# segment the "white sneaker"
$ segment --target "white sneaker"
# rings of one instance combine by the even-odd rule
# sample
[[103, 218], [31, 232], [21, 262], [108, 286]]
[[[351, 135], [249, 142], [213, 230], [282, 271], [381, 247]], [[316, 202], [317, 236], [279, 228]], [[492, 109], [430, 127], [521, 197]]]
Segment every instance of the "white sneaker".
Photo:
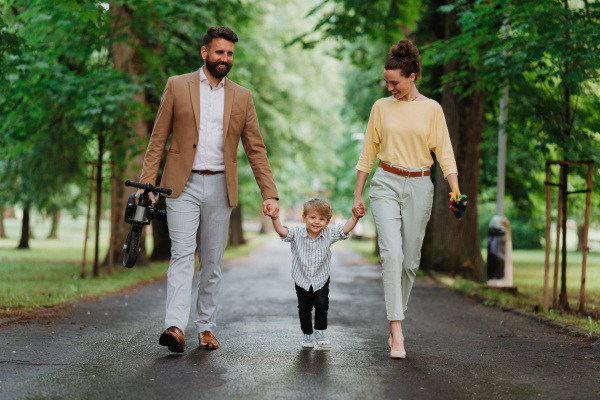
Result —
[[308, 334], [304, 334], [303, 336], [302, 343], [302, 347], [305, 348], [313, 348], [315, 344], [313, 340], [312, 334], [306, 335]]
[[328, 345], [330, 344], [330, 340], [324, 335], [324, 331], [316, 330], [314, 334], [316, 342], [319, 345]]

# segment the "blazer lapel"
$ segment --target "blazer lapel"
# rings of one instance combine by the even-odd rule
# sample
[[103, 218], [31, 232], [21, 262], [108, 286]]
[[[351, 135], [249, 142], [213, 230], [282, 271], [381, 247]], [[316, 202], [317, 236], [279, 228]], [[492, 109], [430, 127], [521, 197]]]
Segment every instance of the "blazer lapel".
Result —
[[223, 126], [223, 133], [224, 139], [226, 138], [233, 105], [235, 92], [233, 88], [233, 85], [229, 84], [229, 80], [225, 77], [224, 88], [225, 89], [224, 96], [224, 103]]
[[193, 108], [196, 124], [197, 127], [196, 132], [200, 131], [199, 130], [200, 116], [200, 97], [199, 76], [199, 72], [198, 70], [188, 84], [189, 86], [190, 96]]

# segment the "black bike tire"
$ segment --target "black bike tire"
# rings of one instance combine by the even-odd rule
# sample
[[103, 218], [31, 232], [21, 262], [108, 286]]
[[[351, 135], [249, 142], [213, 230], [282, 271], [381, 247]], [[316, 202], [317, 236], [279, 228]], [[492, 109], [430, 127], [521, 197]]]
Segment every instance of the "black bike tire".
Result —
[[123, 266], [127, 268], [132, 268], [135, 264], [137, 260], [139, 253], [139, 241], [142, 233], [132, 229], [129, 233], [127, 239], [126, 244], [126, 248], [124, 249], [123, 262]]

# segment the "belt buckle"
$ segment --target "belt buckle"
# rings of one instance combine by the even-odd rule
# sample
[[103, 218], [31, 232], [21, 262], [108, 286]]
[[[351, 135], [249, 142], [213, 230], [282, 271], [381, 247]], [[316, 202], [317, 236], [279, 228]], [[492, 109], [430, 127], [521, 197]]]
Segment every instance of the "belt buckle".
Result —
[[400, 169], [402, 177], [403, 176], [407, 177], [411, 174], [410, 173], [408, 170]]

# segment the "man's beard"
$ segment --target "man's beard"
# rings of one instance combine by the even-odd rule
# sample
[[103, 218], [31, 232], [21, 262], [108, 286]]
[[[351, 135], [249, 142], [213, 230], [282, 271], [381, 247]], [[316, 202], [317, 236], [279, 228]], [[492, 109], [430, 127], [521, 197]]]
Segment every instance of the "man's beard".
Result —
[[207, 58], [205, 62], [206, 67], [214, 78], [220, 79], [226, 76], [230, 70], [232, 66], [232, 64], [220, 61], [216, 62], [212, 62]]

